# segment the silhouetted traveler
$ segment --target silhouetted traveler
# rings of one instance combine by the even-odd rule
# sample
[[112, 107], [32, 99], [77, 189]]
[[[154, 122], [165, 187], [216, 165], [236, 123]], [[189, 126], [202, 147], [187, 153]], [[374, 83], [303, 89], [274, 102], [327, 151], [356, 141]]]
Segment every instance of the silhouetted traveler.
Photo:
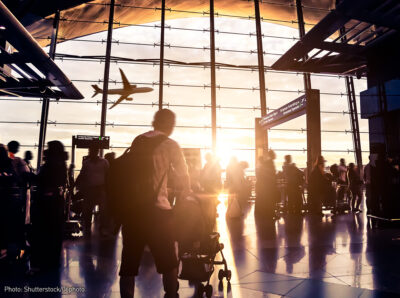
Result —
[[24, 160], [19, 157], [15, 156], [19, 151], [20, 144], [16, 141], [12, 141], [7, 144], [9, 155], [10, 159], [11, 157], [12, 163], [11, 161], [15, 174], [16, 174], [19, 181], [19, 185], [23, 188], [27, 180], [27, 175], [30, 171]]
[[12, 161], [9, 157], [7, 149], [4, 145], [0, 144], [0, 250], [1, 252], [0, 257], [3, 258], [12, 254], [10, 245], [16, 242], [21, 242], [21, 234], [17, 235], [18, 227], [21, 227], [21, 222], [19, 214], [21, 212], [14, 212], [19, 209], [14, 207], [16, 206], [16, 199], [18, 202], [20, 194], [18, 186], [18, 181], [12, 165]]
[[328, 208], [332, 208], [331, 210], [332, 214], [336, 214], [337, 208], [336, 204], [337, 198], [337, 182], [339, 178], [339, 173], [337, 164], [334, 164], [329, 167], [330, 172], [325, 174], [325, 177], [328, 179], [329, 183], [329, 187], [328, 187], [324, 202], [322, 203]]
[[371, 198], [370, 202], [371, 208], [371, 214], [378, 216], [382, 216], [383, 211], [381, 207], [388, 196], [388, 181], [387, 164], [385, 158], [383, 154], [376, 154], [375, 166], [371, 167]]
[[64, 198], [67, 185], [67, 170], [66, 161], [68, 158], [68, 153], [64, 151], [64, 147], [62, 143], [58, 141], [52, 141], [48, 143], [47, 149], [43, 153], [44, 165], [39, 169], [37, 180], [37, 197], [34, 203], [34, 209], [32, 212], [32, 226], [34, 233], [32, 241], [32, 254], [31, 263], [33, 271], [40, 270], [57, 269], [60, 265], [60, 260], [63, 236], [63, 227], [65, 218], [64, 207], [65, 202]]
[[24, 242], [24, 229], [26, 214], [27, 185], [29, 178], [29, 170], [24, 160], [15, 155], [19, 152], [20, 144], [16, 141], [10, 141], [7, 146], [13, 172], [13, 178], [14, 184], [10, 190], [8, 205], [8, 211], [10, 232], [9, 243], [12, 243], [13, 247], [13, 253], [18, 253], [18, 249], [22, 249], [25, 245]]
[[201, 172], [201, 176], [200, 181], [202, 187], [206, 193], [211, 194], [218, 195], [221, 190], [222, 184], [221, 179], [221, 175], [222, 171], [219, 162], [212, 153], [207, 153], [205, 157], [206, 163], [203, 168]]
[[332, 180], [337, 183], [339, 178], [339, 169], [337, 164], [334, 164], [330, 166], [330, 171], [332, 175]]
[[31, 162], [33, 159], [33, 155], [31, 151], [25, 151], [24, 156], [24, 161], [29, 169], [30, 173], [34, 173], [34, 169], [31, 163]]
[[31, 162], [33, 158], [33, 155], [31, 151], [26, 151], [24, 154], [24, 161], [26, 164], [29, 170], [29, 174], [27, 178], [26, 191], [26, 198], [25, 203], [26, 201], [25, 216], [25, 224], [30, 224], [30, 217], [31, 197], [31, 192], [32, 182], [34, 179], [35, 172]]
[[295, 213], [301, 213], [303, 205], [303, 196], [302, 198], [303, 190], [302, 188], [304, 183], [304, 174], [301, 170], [297, 168], [295, 164], [289, 164], [286, 169], [287, 188], [286, 190], [288, 198], [288, 211]]
[[366, 204], [367, 210], [367, 214], [372, 214], [371, 212], [372, 208], [371, 201], [372, 197], [371, 182], [371, 177], [372, 167], [374, 167], [374, 160], [371, 161], [371, 156], [369, 156], [369, 163], [364, 167], [364, 171], [363, 178], [365, 186]]
[[231, 158], [228, 165], [226, 169], [226, 185], [228, 189], [229, 194], [238, 196], [238, 194], [240, 190], [241, 177], [241, 173], [239, 165], [239, 163], [236, 157], [231, 157]]
[[[110, 209], [108, 205], [110, 203], [110, 199], [107, 198], [106, 202], [107, 220], [108, 224], [111, 228], [111, 232], [113, 235], [117, 235], [119, 233], [121, 226], [121, 222], [112, 217], [112, 216], [110, 213]], [[104, 155], [104, 159], [107, 160], [108, 163], [110, 167], [115, 160], [116, 156], [115, 152], [110, 152]]]
[[285, 155], [284, 159], [285, 159], [284, 163], [282, 166], [283, 182], [284, 187], [283, 188], [283, 202], [284, 207], [288, 207], [288, 184], [287, 186], [288, 180], [289, 170], [292, 165], [292, 156], [290, 155]]
[[201, 169], [198, 165], [196, 161], [197, 160], [192, 159], [191, 161], [187, 160], [187, 164], [191, 185], [192, 190], [198, 192], [201, 190]]
[[251, 182], [246, 175], [246, 170], [249, 166], [248, 162], [244, 161], [240, 161], [239, 163], [240, 179], [240, 187], [238, 195], [239, 202], [243, 208], [250, 198], [251, 194]]
[[265, 188], [267, 192], [266, 197], [266, 205], [265, 203], [266, 209], [264, 215], [269, 219], [273, 219], [275, 216], [276, 205], [279, 201], [280, 195], [277, 185], [277, 179], [276, 170], [274, 162], [276, 155], [273, 150], [269, 150], [266, 156], [265, 167], [265, 178], [264, 182], [265, 184]]
[[264, 158], [263, 156], [259, 156], [258, 162], [256, 170], [256, 180], [255, 189], [256, 193], [255, 204], [255, 215], [262, 215], [266, 212], [267, 206], [266, 208], [267, 191], [265, 183], [266, 177], [266, 168]]
[[311, 213], [318, 215], [322, 215], [322, 203], [326, 194], [327, 189], [330, 187], [330, 183], [325, 174], [325, 164], [326, 160], [321, 156], [319, 156], [313, 169], [310, 175], [308, 185], [308, 201], [310, 208]]
[[353, 212], [361, 212], [360, 207], [362, 200], [362, 184], [363, 184], [358, 171], [354, 163], [350, 163], [349, 165], [348, 174], [349, 187], [352, 194], [351, 204], [351, 208]]
[[91, 147], [89, 150], [89, 155], [83, 162], [81, 171], [77, 179], [77, 186], [83, 193], [84, 198], [83, 207], [83, 219], [84, 233], [90, 236], [93, 210], [96, 205], [99, 205], [100, 221], [100, 231], [103, 235], [107, 233], [107, 224], [106, 195], [105, 182], [107, 171], [109, 167], [109, 164], [107, 160], [99, 156], [99, 148], [95, 147]]
[[338, 180], [337, 182], [339, 187], [338, 192], [338, 199], [339, 201], [343, 201], [345, 195], [348, 191], [347, 168], [345, 161], [346, 160], [342, 158], [341, 160], [340, 158], [340, 163], [338, 167], [338, 173], [339, 175]]
[[171, 171], [176, 180], [174, 184], [181, 190], [177, 201], [179, 205], [179, 200], [190, 194], [190, 181], [187, 166], [182, 151], [177, 142], [169, 138], [175, 126], [175, 114], [166, 108], [155, 113], [153, 123], [154, 130], [141, 135], [134, 140], [130, 151], [132, 155], [129, 160], [132, 164], [131, 169], [141, 173], [131, 173], [136, 181], [132, 181], [132, 195], [127, 200], [131, 207], [128, 213], [123, 213], [122, 233], [123, 239], [123, 246], [120, 273], [120, 290], [122, 298], [133, 297], [135, 285], [135, 277], [138, 273], [140, 262], [145, 246], [148, 245], [154, 258], [158, 273], [163, 274], [163, 281], [166, 297], [177, 297], [178, 283], [177, 279], [178, 263], [175, 248], [172, 207], [168, 199], [167, 181]]

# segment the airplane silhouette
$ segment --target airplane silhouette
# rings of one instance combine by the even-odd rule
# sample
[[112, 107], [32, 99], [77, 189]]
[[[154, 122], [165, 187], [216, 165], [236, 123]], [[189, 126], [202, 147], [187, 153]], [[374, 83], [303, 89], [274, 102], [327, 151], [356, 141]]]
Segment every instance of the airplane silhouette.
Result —
[[[130, 84], [126, 76], [122, 70], [121, 68], [120, 71], [123, 83], [123, 88], [121, 89], [109, 89], [108, 92], [109, 95], [121, 95], [119, 99], [110, 107], [110, 109], [114, 108], [114, 107], [119, 104], [124, 100], [131, 101], [134, 99], [129, 95], [136, 93], [145, 93], [153, 91], [153, 88], [147, 87], [137, 87], [137, 85], [134, 85]], [[94, 93], [92, 97], [92, 98], [96, 96], [97, 94], [102, 93], [103, 93], [103, 90], [96, 85], [91, 85], [94, 89]]]

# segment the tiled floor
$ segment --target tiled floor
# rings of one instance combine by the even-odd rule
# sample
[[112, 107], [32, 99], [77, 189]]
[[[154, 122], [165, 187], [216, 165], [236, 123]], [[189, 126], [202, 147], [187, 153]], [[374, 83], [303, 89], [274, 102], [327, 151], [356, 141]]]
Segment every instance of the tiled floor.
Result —
[[[249, 204], [242, 219], [225, 220], [226, 200], [222, 199], [218, 208], [219, 216], [216, 225], [225, 246], [224, 252], [232, 273], [231, 286], [224, 282], [219, 285], [217, 275], [213, 274], [212, 281], [215, 297], [239, 297], [243, 298], [258, 297], [333, 297], [337, 298], [354, 297], [400, 297], [400, 229], [367, 229], [365, 214], [345, 214], [333, 218], [329, 215], [323, 217], [301, 216], [287, 216], [275, 222], [254, 219], [253, 204]], [[31, 279], [3, 281], [1, 285], [58, 286], [64, 287], [64, 297], [119, 297], [118, 272], [120, 264], [121, 246], [121, 237], [114, 239], [103, 239], [95, 235], [89, 240], [83, 239], [65, 242], [63, 253], [64, 265], [60, 275], [54, 273], [39, 280]], [[136, 285], [136, 297], [163, 297], [161, 277], [156, 273], [150, 253], [146, 252], [143, 258], [141, 270]], [[184, 281], [180, 281], [180, 297], [194, 297], [195, 287]], [[16, 297], [20, 294], [10, 295], [0, 291], [0, 296]], [[82, 288], [86, 293], [75, 293]]]

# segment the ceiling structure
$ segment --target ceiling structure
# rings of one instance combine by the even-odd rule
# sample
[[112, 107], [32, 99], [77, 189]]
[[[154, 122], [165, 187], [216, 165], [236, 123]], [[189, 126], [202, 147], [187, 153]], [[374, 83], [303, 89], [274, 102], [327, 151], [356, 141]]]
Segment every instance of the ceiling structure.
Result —
[[[107, 30], [108, 6], [109, 0], [17, 0], [3, 0], [38, 41], [41, 46], [49, 45], [54, 12], [58, 9], [62, 10], [59, 34], [59, 42]], [[116, 0], [114, 28], [124, 27], [133, 24], [141, 24], [160, 21], [160, 14], [161, 0]], [[260, 6], [262, 16], [264, 20], [297, 28], [295, 0], [264, 0]], [[194, 1], [182, 0], [166, 0], [167, 11], [166, 18], [171, 19], [206, 16], [209, 9], [209, 0]], [[248, 18], [254, 16], [254, 1], [238, 0], [215, 0], [215, 9], [216, 15], [234, 15], [239, 17]], [[334, 6], [335, 0], [303, 0], [305, 24], [310, 27], [324, 17]], [[83, 24], [84, 20], [89, 21]], [[98, 23], [91, 23], [93, 21]]]
[[28, 97], [82, 99], [83, 96], [43, 49], [38, 44], [9, 10], [0, 1], [0, 95], [23, 96]]
[[[315, 26], [299, 41], [273, 64], [272, 68], [277, 70], [350, 75], [361, 77], [368, 76], [368, 60], [373, 60], [375, 55], [382, 57], [381, 49], [392, 50], [397, 47], [400, 52], [400, 2], [396, 0], [348, 0], [342, 2]], [[340, 30], [340, 36], [336, 35]]]

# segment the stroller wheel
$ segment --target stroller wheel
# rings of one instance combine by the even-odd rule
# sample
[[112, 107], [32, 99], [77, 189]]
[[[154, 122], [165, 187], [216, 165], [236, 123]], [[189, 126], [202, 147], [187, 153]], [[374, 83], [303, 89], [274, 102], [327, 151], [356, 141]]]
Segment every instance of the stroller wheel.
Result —
[[206, 285], [208, 286], [205, 286], [204, 290], [207, 298], [211, 298], [212, 296], [213, 291], [213, 287], [210, 285]]
[[218, 273], [218, 277], [219, 281], [222, 281], [225, 276], [225, 273], [223, 269], [220, 269]]
[[201, 283], [199, 283], [197, 289], [197, 297], [203, 297], [203, 293], [205, 292], [205, 288], [203, 284]]
[[231, 280], [232, 274], [231, 270], [228, 270], [225, 272], [227, 281], [230, 281]]

